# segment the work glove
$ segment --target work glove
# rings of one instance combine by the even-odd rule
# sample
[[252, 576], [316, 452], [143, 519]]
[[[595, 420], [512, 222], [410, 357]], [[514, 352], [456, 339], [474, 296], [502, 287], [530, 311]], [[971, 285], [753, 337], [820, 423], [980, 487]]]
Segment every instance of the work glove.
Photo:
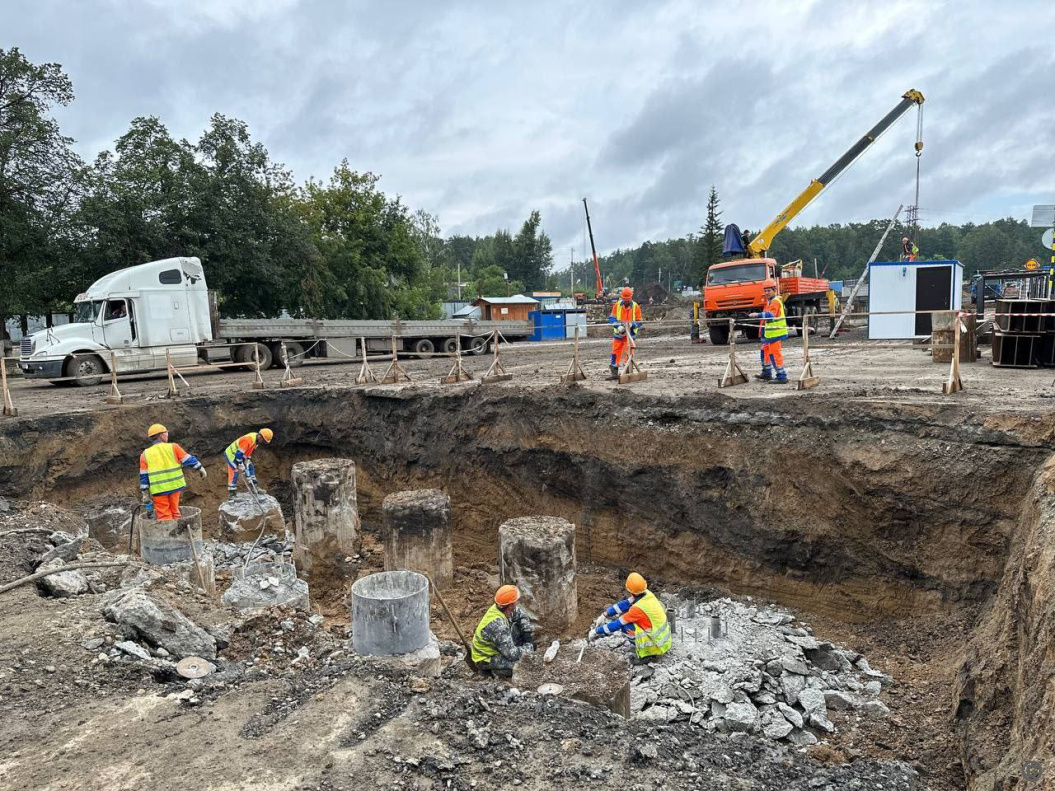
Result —
[[615, 338], [623, 338], [625, 335], [625, 329], [623, 325], [619, 325], [613, 328], [613, 334]]
[[195, 468], [201, 478], [203, 479], [207, 478], [207, 472], [203, 466], [200, 464]]
[[597, 627], [602, 626], [606, 620], [604, 615], [600, 615], [594, 622], [594, 626]]
[[235, 466], [237, 470], [241, 473], [246, 473], [246, 466], [244, 461], [238, 461]]
[[598, 638], [598, 636], [595, 630], [591, 629], [588, 633], [587, 638], [587, 643], [592, 642]]

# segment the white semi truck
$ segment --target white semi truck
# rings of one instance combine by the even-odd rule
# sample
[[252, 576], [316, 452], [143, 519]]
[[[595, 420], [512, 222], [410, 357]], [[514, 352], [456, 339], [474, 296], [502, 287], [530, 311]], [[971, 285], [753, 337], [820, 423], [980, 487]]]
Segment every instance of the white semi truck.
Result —
[[72, 323], [42, 330], [22, 340], [19, 365], [25, 377], [88, 386], [98, 384], [110, 371], [112, 359], [119, 374], [165, 370], [170, 359], [174, 366], [227, 362], [253, 364], [257, 354], [262, 368], [282, 364], [281, 350], [284, 343], [291, 368], [310, 358], [353, 358], [360, 353], [359, 339], [365, 339], [367, 351], [390, 352], [393, 336], [398, 351], [422, 355], [454, 351], [460, 341], [464, 351], [480, 355], [488, 350], [490, 337], [496, 327], [507, 340], [531, 336], [531, 322], [452, 319], [429, 321], [355, 321], [303, 319], [220, 319], [214, 292], [208, 290], [200, 259], [183, 257], [155, 261], [118, 270], [98, 280], [75, 299]]

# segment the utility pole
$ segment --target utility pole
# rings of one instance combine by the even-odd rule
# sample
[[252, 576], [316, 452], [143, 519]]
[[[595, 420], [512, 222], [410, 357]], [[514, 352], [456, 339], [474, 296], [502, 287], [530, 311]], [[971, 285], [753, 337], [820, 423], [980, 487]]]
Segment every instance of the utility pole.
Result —
[[570, 249], [569, 270], [570, 274], [570, 287], [572, 296], [574, 299], [574, 284], [575, 280], [574, 275], [574, 246], [571, 246]]
[[460, 258], [457, 264], [457, 292], [458, 300], [461, 301], [462, 294], [461, 291], [462, 287], [460, 273]]

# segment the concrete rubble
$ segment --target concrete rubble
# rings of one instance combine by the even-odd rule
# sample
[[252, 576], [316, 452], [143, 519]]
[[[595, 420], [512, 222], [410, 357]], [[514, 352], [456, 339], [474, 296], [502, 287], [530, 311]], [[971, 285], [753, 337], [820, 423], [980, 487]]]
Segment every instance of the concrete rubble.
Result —
[[[661, 723], [687, 720], [707, 730], [722, 733], [749, 733], [806, 747], [836, 730], [828, 715], [829, 710], [853, 711], [864, 717], [881, 717], [890, 710], [875, 697], [893, 679], [869, 666], [863, 656], [816, 638], [808, 627], [795, 627], [792, 615], [771, 608], [761, 609], [736, 600], [722, 599], [699, 605], [672, 598], [667, 607], [675, 613], [676, 631], [673, 650], [655, 662], [631, 668], [631, 712], [634, 717]], [[601, 640], [598, 644], [622, 649], [626, 639], [620, 636]], [[723, 624], [718, 637], [711, 636], [714, 616]]]
[[223, 541], [239, 543], [255, 541], [260, 534], [262, 524], [266, 518], [265, 536], [284, 536], [286, 528], [281, 506], [276, 498], [262, 491], [257, 496], [249, 492], [241, 492], [223, 501], [219, 507], [219, 536]]
[[308, 611], [310, 604], [308, 583], [297, 578], [293, 565], [288, 562], [255, 562], [244, 569], [240, 566], [236, 569], [230, 586], [222, 596], [223, 603], [244, 612], [255, 612], [271, 607], [285, 605], [301, 611]]
[[191, 621], [179, 611], [137, 589], [126, 592], [117, 592], [104, 608], [103, 613], [106, 618], [122, 627], [132, 637], [136, 637], [150, 645], [163, 648], [177, 660], [192, 655], [214, 660], [217, 652], [217, 645], [214, 637]]
[[246, 559], [251, 555], [251, 562], [274, 562], [280, 560], [288, 561], [292, 558], [293, 543], [287, 531], [280, 536], [266, 535], [254, 546], [253, 541], [238, 543], [223, 541], [204, 541], [205, 551], [212, 554], [217, 569], [240, 568], [246, 564]]

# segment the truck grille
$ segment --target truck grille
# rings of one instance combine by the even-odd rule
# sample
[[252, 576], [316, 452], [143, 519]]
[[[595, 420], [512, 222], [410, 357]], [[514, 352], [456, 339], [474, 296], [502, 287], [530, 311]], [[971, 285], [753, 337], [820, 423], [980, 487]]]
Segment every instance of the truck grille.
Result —
[[33, 341], [31, 337], [26, 337], [21, 340], [21, 347], [20, 351], [22, 357], [30, 357], [33, 352]]

